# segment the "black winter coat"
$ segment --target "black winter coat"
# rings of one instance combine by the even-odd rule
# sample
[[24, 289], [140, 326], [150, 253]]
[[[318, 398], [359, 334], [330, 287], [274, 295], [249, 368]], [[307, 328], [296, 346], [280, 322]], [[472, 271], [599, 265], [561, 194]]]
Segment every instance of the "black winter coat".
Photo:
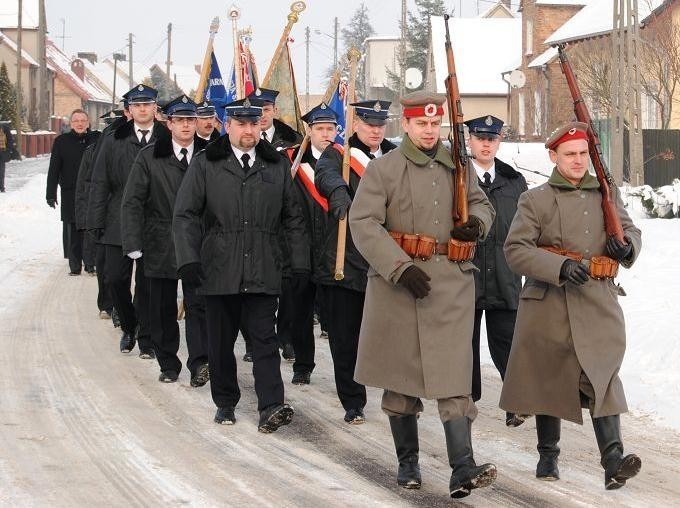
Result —
[[174, 212], [173, 229], [178, 267], [197, 262], [201, 262], [205, 276], [200, 292], [207, 295], [230, 295], [244, 293], [280, 294], [281, 287], [283, 255], [278, 235], [282, 227], [290, 247], [290, 260], [293, 271], [309, 271], [309, 248], [301, 208], [295, 196], [289, 162], [268, 143], [262, 141], [256, 145], [256, 157], [252, 166], [246, 174], [232, 151], [228, 136], [224, 135], [193, 158], [177, 196]]
[[[294, 179], [294, 186], [299, 203], [301, 204], [307, 235], [310, 240], [310, 260], [313, 276], [320, 270], [316, 267], [323, 261], [323, 249], [326, 233], [328, 214], [322, 207], [310, 194], [302, 182], [299, 172]], [[308, 163], [312, 169], [315, 169], [317, 161], [312, 155], [311, 144], [302, 156], [301, 163]], [[287, 153], [292, 162], [298, 156], [299, 146], [297, 147], [288, 149]]]
[[[104, 244], [121, 246], [120, 209], [123, 192], [135, 158], [142, 147], [134, 130], [134, 120], [124, 123], [114, 130], [112, 135], [104, 136], [95, 161], [92, 178], [90, 198], [87, 220], [87, 230], [104, 229], [104, 234], [99, 241]], [[148, 143], [154, 142], [160, 129], [166, 130], [165, 126], [155, 121]]]
[[77, 180], [82, 157], [86, 148], [97, 141], [100, 131], [88, 131], [80, 135], [72, 131], [57, 136], [53, 144], [48, 172], [46, 192], [46, 199], [57, 199], [57, 185], [61, 190], [60, 202], [61, 206], [61, 220], [68, 223], [76, 223], [75, 201]]
[[[365, 292], [367, 281], [368, 264], [355, 246], [348, 225], [346, 240], [344, 278], [340, 281], [336, 281], [334, 277], [337, 247], [338, 223], [329, 213], [325, 231], [325, 237], [322, 243], [323, 247], [316, 265], [314, 277], [317, 282], [326, 285], [337, 285], [360, 292]], [[342, 178], [342, 155], [330, 144], [324, 151], [317, 162], [315, 169], [315, 185], [322, 196], [329, 198], [333, 191], [339, 187], [348, 188], [349, 195], [353, 198], [361, 179], [354, 171], [350, 170], [349, 188]], [[368, 156], [371, 150], [354, 134], [349, 141], [350, 147], [356, 147]], [[384, 155], [397, 146], [385, 139], [380, 146]]]
[[294, 145], [300, 144], [303, 138], [299, 133], [283, 122], [277, 119], [273, 119], [273, 124], [275, 128], [273, 139], [268, 142], [276, 149], [279, 150], [290, 147]]
[[75, 201], [75, 218], [76, 228], [81, 231], [86, 229], [87, 209], [89, 198], [89, 193], [91, 185], [91, 178], [95, 153], [97, 144], [95, 143], [88, 146], [83, 154], [79, 170], [76, 184]]
[[[143, 252], [145, 277], [177, 279], [177, 266], [172, 231], [173, 211], [177, 193], [186, 172], [185, 168], [175, 155], [170, 132], [159, 130], [159, 134], [155, 142], [141, 149], [134, 163], [125, 188], [121, 205], [122, 250], [124, 255], [138, 250]], [[207, 145], [207, 141], [195, 136], [192, 159]]]
[[519, 301], [519, 294], [521, 287], [521, 276], [512, 272], [507, 263], [503, 250], [503, 246], [513, 219], [517, 209], [517, 204], [520, 194], [527, 190], [527, 184], [523, 176], [507, 164], [495, 158], [495, 178], [489, 186], [480, 181], [480, 187], [486, 194], [496, 212], [496, 217], [486, 239], [478, 244], [473, 262], [479, 268], [479, 272], [475, 272], [476, 304], [476, 309], [517, 309]]

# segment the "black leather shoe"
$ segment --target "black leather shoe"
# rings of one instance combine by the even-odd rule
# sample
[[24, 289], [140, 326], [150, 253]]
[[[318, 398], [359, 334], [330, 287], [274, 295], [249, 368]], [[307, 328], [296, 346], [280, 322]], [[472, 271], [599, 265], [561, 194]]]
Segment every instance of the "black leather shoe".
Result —
[[354, 408], [346, 411], [346, 413], [344, 417], [344, 421], [352, 425], [357, 425], [365, 423], [365, 416], [362, 408]]
[[287, 404], [279, 404], [266, 409], [261, 412], [259, 421], [258, 430], [263, 433], [270, 433], [274, 432], [281, 426], [287, 425], [291, 422], [294, 412], [293, 408]]
[[111, 313], [111, 314], [111, 316], [112, 322], [114, 326], [114, 328], [118, 328], [121, 326], [120, 319], [118, 313], [114, 307]]
[[523, 424], [531, 416], [529, 415], [517, 414], [508, 412], [506, 415], [506, 426], [511, 427], [517, 427]]
[[294, 362], [295, 360], [295, 353], [292, 345], [293, 344], [287, 343], [283, 345], [282, 350], [282, 356], [286, 361], [290, 362]]
[[155, 359], [156, 357], [155, 353], [153, 349], [149, 347], [145, 347], [147, 348], [140, 348], [139, 357], [139, 358], [144, 359]]
[[92, 265], [85, 265], [85, 272], [92, 276], [96, 275], [96, 270], [94, 266]]
[[162, 371], [159, 377], [159, 381], [165, 383], [172, 383], [177, 381], [179, 375], [176, 371], [172, 370], [165, 370], [167, 371]]
[[310, 384], [311, 373], [303, 371], [301, 372], [294, 372], [292, 379], [292, 384], [299, 385], [306, 385]]
[[79, 271], [70, 271], [68, 275], [71, 276], [78, 276], [82, 273]]
[[193, 387], [200, 387], [205, 385], [210, 379], [209, 368], [207, 363], [200, 366], [197, 370], [195, 375], [191, 377], [190, 384]]
[[214, 419], [214, 422], [223, 425], [234, 425], [236, 421], [234, 413], [234, 407], [229, 406], [225, 407], [219, 407], [216, 412]]
[[242, 360], [245, 362], [249, 362], [252, 363], [253, 361], [252, 356], [252, 352], [246, 352], [243, 356]]
[[133, 333], [124, 332], [120, 340], [120, 349], [121, 353], [130, 353], [134, 349], [136, 342], [135, 337]]

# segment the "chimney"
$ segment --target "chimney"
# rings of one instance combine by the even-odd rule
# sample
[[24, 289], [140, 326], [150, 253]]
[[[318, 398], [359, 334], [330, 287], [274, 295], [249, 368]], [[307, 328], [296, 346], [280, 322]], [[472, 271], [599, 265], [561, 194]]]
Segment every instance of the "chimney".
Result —
[[501, 0], [501, 3], [506, 6], [509, 10], [513, 10], [511, 8], [511, 0]]
[[81, 59], [86, 59], [91, 62], [89, 63], [96, 64], [97, 62], [97, 54], [93, 52], [77, 52], [77, 57]]
[[71, 63], [71, 70], [79, 77], [81, 81], [85, 81], [85, 69], [82, 60], [78, 59], [74, 59]]

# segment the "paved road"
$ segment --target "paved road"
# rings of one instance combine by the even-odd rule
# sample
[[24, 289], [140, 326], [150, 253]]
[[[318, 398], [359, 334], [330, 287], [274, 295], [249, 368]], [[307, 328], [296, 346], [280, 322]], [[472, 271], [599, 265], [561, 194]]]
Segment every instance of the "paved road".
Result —
[[[379, 391], [370, 389], [366, 425], [349, 427], [342, 420], [343, 412], [335, 395], [327, 341], [317, 340], [317, 369], [308, 388], [290, 385], [291, 364], [282, 365], [288, 400], [297, 410], [293, 424], [271, 435], [259, 434], [250, 364], [238, 363], [243, 397], [237, 409], [238, 424], [229, 428], [212, 423], [214, 410], [208, 387], [190, 388], [186, 369], [177, 384], [159, 384], [157, 363], [118, 353], [118, 334], [108, 321], [98, 319], [95, 304], [96, 281], [93, 277], [66, 277], [64, 263], [56, 254], [20, 265], [10, 276], [25, 281], [26, 290], [17, 295], [3, 295], [14, 300], [3, 312], [0, 334], [0, 504], [6, 506], [182, 506], [186, 505], [299, 506], [453, 506], [447, 492], [449, 474], [443, 434], [434, 403], [427, 403], [420, 424], [423, 490], [407, 492], [395, 486], [395, 457], [386, 417], [379, 410]], [[680, 504], [680, 486], [674, 477], [680, 473], [680, 436], [636, 417], [623, 416], [626, 447], [643, 458], [643, 472], [627, 487], [615, 492], [605, 492], [591, 425], [564, 424], [560, 482], [544, 483], [533, 478], [536, 458], [533, 421], [515, 430], [505, 428], [503, 416], [495, 405], [500, 387], [494, 370], [484, 369], [485, 392], [473, 437], [477, 461], [495, 461], [499, 470], [498, 483], [463, 500], [473, 506], [671, 506]]]

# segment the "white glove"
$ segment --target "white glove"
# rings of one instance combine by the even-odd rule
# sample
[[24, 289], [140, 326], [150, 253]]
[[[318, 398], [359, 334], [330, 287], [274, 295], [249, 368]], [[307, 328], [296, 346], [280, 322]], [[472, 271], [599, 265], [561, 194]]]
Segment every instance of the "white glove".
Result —
[[138, 259], [142, 257], [142, 251], [136, 250], [138, 251], [133, 251], [127, 254], [127, 255], [130, 259], [134, 260]]

